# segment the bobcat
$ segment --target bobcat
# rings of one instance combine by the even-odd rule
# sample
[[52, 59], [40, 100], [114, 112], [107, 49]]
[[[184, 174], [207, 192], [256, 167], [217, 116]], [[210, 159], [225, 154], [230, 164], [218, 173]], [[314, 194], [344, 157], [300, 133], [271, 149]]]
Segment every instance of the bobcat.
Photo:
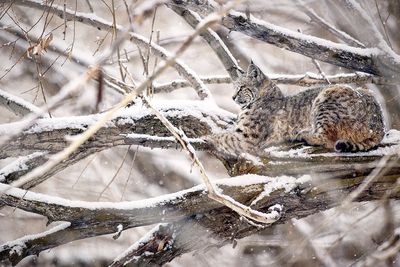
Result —
[[236, 157], [245, 152], [254, 155], [262, 155], [265, 148], [274, 145], [287, 141], [301, 140], [310, 145], [319, 145], [338, 152], [346, 152], [367, 151], [378, 145], [384, 136], [385, 129], [381, 107], [371, 93], [365, 89], [354, 89], [345, 85], [336, 85], [320, 88], [310, 89], [292, 96], [284, 96], [278, 87], [252, 62], [249, 66], [247, 72], [240, 75], [234, 83], [236, 91], [232, 99], [242, 107], [242, 112], [239, 114], [234, 132], [226, 132], [209, 136], [206, 140], [212, 145], [217, 155]]

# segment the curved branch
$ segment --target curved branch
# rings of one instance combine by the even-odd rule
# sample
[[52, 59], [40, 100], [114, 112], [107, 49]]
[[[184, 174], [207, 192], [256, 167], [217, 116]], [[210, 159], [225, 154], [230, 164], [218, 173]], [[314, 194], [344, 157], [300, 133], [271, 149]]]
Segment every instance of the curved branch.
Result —
[[236, 12], [232, 12], [223, 19], [222, 24], [230, 30], [240, 32], [259, 40], [276, 46], [294, 52], [325, 62], [350, 69], [378, 75], [384, 74], [379, 68], [378, 64], [374, 60], [379, 56], [380, 51], [376, 49], [351, 47], [347, 45], [336, 43], [323, 39], [289, 30], [285, 28], [268, 23], [253, 17], [249, 21], [244, 14]]
[[[75, 239], [79, 239], [116, 232], [121, 224], [123, 229], [162, 222], [170, 222], [176, 226], [187, 225], [171, 236], [166, 235], [165, 241], [172, 240], [172, 245], [165, 248], [157, 243], [157, 246], [149, 246], [141, 252], [137, 260], [145, 257], [152, 262], [164, 262], [189, 251], [209, 246], [210, 242], [199, 242], [200, 237], [214, 237], [220, 245], [234, 238], [240, 238], [252, 234], [259, 229], [254, 224], [240, 218], [236, 213], [216, 202], [209, 199], [203, 185], [161, 197], [140, 201], [116, 203], [71, 201], [59, 198], [47, 196], [1, 185], [9, 189], [0, 198], [0, 202], [48, 217], [50, 221], [58, 220], [71, 222], [71, 226], [63, 231], [67, 234], [71, 231], [76, 232]], [[251, 204], [254, 209], [265, 211], [273, 207], [282, 209], [282, 216], [277, 223], [283, 223], [292, 218], [301, 218], [330, 208], [340, 204], [342, 199], [334, 196], [347, 194], [364, 182], [367, 172], [355, 176], [349, 175], [339, 178], [325, 175], [305, 176], [298, 179], [287, 176], [269, 178], [264, 176], [248, 175], [218, 181], [217, 185], [223, 193], [247, 205]], [[358, 195], [355, 201], [377, 200], [391, 190], [390, 198], [400, 199], [400, 190], [392, 190], [400, 172], [399, 163], [396, 159], [394, 168], [370, 184], [369, 188]], [[50, 238], [44, 243], [41, 236], [39, 245], [35, 246], [35, 241], [30, 241], [29, 245], [19, 250], [20, 254], [15, 256], [15, 252], [8, 242], [0, 248], [1, 261], [6, 261], [10, 258], [16, 257], [20, 260], [29, 254], [34, 248], [36, 253], [61, 244]], [[351, 168], [352, 162], [348, 160], [347, 164], [343, 164], [342, 170]], [[338, 156], [332, 157], [327, 156], [324, 163], [333, 161]], [[358, 161], [372, 161], [364, 156], [360, 156]], [[292, 162], [301, 161], [301, 158], [291, 159], [285, 159]], [[272, 168], [278, 161], [272, 161], [268, 166]], [[65, 243], [73, 240], [67, 239], [61, 241]], [[342, 161], [346, 162], [345, 157]]]

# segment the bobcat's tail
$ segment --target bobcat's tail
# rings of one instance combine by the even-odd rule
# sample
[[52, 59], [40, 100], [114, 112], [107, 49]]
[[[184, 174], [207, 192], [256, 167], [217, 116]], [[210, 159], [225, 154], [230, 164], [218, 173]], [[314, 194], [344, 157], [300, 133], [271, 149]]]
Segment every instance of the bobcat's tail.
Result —
[[347, 140], [340, 140], [336, 141], [334, 148], [336, 152], [350, 152], [367, 151], [375, 147], [379, 144], [379, 142], [378, 138], [370, 138], [358, 143]]

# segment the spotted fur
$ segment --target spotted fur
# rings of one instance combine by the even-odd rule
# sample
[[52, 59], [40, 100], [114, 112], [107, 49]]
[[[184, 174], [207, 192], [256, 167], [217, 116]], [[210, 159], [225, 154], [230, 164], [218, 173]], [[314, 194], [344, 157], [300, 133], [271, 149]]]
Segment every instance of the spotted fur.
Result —
[[385, 130], [381, 107], [371, 93], [365, 89], [354, 89], [345, 85], [335, 85], [322, 88], [309, 89], [293, 96], [284, 96], [281, 91], [255, 64], [251, 63], [246, 73], [242, 74], [234, 84], [236, 90], [233, 99], [243, 108], [238, 117], [235, 132], [227, 132], [207, 137], [208, 142], [214, 145], [215, 149], [219, 154], [237, 156], [244, 152], [256, 155], [261, 155], [264, 148], [287, 141], [302, 140], [311, 145], [319, 145], [338, 152], [346, 152], [367, 151], [377, 146], [383, 138]]

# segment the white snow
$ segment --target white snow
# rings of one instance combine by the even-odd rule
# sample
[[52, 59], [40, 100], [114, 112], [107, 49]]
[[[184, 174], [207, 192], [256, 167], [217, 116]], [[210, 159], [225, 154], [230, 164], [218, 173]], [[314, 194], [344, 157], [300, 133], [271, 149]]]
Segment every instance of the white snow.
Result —
[[[8, 93], [2, 90], [0, 90], [0, 103], [5, 101], [5, 107], [8, 107], [9, 103], [13, 103], [14, 105], [19, 107], [15, 110], [12, 111], [17, 112], [21, 115], [25, 115], [30, 112], [28, 111], [38, 114], [42, 114], [41, 109], [37, 107], [29, 102], [21, 98]], [[43, 115], [44, 117], [48, 117], [48, 115]]]
[[[207, 123], [211, 127], [213, 132], [221, 131], [221, 128], [215, 124], [213, 120], [204, 117], [205, 114], [209, 114], [215, 117], [231, 119], [235, 117], [235, 115], [218, 107], [211, 101], [202, 101], [174, 100], [168, 101], [163, 100], [159, 101], [153, 101], [153, 105], [165, 115], [163, 116], [180, 118], [189, 115]], [[32, 127], [25, 131], [25, 133], [36, 133], [64, 129], [74, 129], [85, 130], [89, 126], [95, 123], [103, 114], [95, 114], [95, 115], [52, 118], [38, 119]], [[143, 106], [140, 101], [136, 101], [137, 103], [131, 107], [122, 109], [116, 113], [113, 117], [114, 120], [118, 121], [118, 124], [134, 124], [135, 121], [147, 116], [153, 116], [151, 110]], [[21, 125], [27, 124], [25, 120], [17, 122], [0, 125], [0, 135], [7, 135], [17, 133], [14, 131], [21, 129]], [[116, 125], [110, 120], [104, 127], [112, 127]]]
[[247, 160], [251, 161], [254, 166], [262, 166], [263, 164], [263, 163], [259, 157], [252, 155], [248, 153], [243, 153], [239, 156]]
[[[298, 80], [306, 78], [315, 79], [325, 79], [322, 75], [315, 73], [311, 72], [307, 72], [304, 74], [288, 74], [272, 73], [267, 75], [272, 79], [298, 79]], [[359, 72], [355, 72], [353, 73], [340, 73], [332, 75], [326, 75], [325, 77], [329, 79], [329, 80], [333, 80], [339, 78], [344, 78], [342, 79], [349, 78], [364, 78], [375, 77], [372, 75], [367, 73]]]
[[281, 148], [274, 146], [272, 146], [265, 149], [264, 152], [268, 153], [270, 156], [278, 158], [310, 158], [314, 155], [307, 153], [307, 149], [312, 148], [309, 146], [305, 146], [298, 148], [291, 149], [287, 151], [283, 151], [279, 149]]
[[[153, 236], [153, 234], [159, 231], [160, 227], [165, 226], [167, 226], [167, 224], [159, 224], [156, 226], [151, 230], [146, 233], [140, 240], [136, 242], [128, 248], [114, 259], [114, 262], [120, 261], [127, 257], [131, 252], [136, 250], [140, 248], [140, 246], [148, 242]], [[130, 261], [128, 262], [126, 262], [126, 264], [134, 260], [136, 258], [134, 257], [130, 257]]]
[[386, 134], [381, 143], [381, 144], [386, 146], [376, 148], [368, 152], [346, 153], [339, 153], [335, 152], [310, 154], [306, 151], [312, 147], [306, 146], [299, 148], [291, 149], [287, 151], [282, 151], [277, 147], [273, 146], [266, 149], [265, 150], [270, 156], [278, 158], [301, 158], [326, 157], [340, 157], [338, 156], [347, 157], [354, 157], [373, 156], [377, 156], [394, 155], [399, 153], [400, 149], [400, 130], [390, 129]]
[[27, 156], [23, 156], [19, 157], [15, 160], [9, 164], [0, 169], [0, 182], [4, 182], [5, 178], [5, 177], [14, 172], [27, 170], [29, 167], [25, 164], [28, 162], [32, 159], [46, 154], [48, 154], [44, 152], [35, 152]]
[[[251, 16], [250, 20], [253, 22], [272, 30], [283, 35], [292, 37], [297, 40], [301, 40], [305, 42], [312, 43], [327, 47], [333, 50], [341, 50], [365, 56], [369, 56], [376, 55], [381, 53], [379, 49], [375, 48], [358, 48], [350, 46], [345, 44], [337, 43], [324, 39], [290, 30], [286, 28], [275, 25]], [[242, 17], [246, 20], [246, 15], [240, 12], [230, 11], [229, 13], [233, 15]]]
[[290, 176], [282, 176], [277, 179], [272, 180], [264, 185], [264, 189], [262, 193], [254, 200], [252, 202], [250, 206], [254, 205], [259, 201], [269, 196], [274, 192], [278, 190], [283, 190], [287, 193], [291, 191], [296, 187], [301, 184], [311, 181], [311, 176], [307, 175], [304, 175], [299, 178], [295, 178]]
[[[174, 193], [159, 196], [142, 200], [126, 202], [93, 202], [70, 200], [24, 190], [0, 183], [0, 192], [4, 192], [9, 195], [19, 198], [23, 198], [27, 200], [35, 201], [69, 207], [78, 207], [92, 210], [101, 209], [114, 209], [125, 210], [140, 209], [154, 207], [163, 203], [168, 202], [178, 201], [185, 197], [184, 195], [194, 191], [206, 190], [204, 184], [199, 185], [191, 188]], [[273, 190], [275, 188], [288, 190], [299, 184], [296, 178], [288, 176], [268, 177], [251, 174], [231, 178], [221, 179], [214, 183], [216, 188], [220, 187], [221, 185], [234, 186], [244, 186], [261, 183], [266, 183], [270, 185], [267, 187]], [[309, 179], [309, 176], [303, 176], [303, 178], [299, 180], [302, 184]]]
[[[161, 142], [163, 141], [174, 142], [176, 141], [175, 137], [171, 136], [165, 137], [156, 136], [144, 134], [139, 134], [134, 133], [130, 134], [123, 134], [126, 138], [137, 139], [145, 139], [149, 141]], [[187, 138], [187, 141], [190, 143], [200, 143], [204, 142], [204, 140], [200, 138]]]
[[56, 226], [47, 231], [37, 234], [27, 235], [18, 239], [8, 242], [5, 243], [0, 246], [0, 250], [2, 250], [8, 248], [12, 248], [9, 253], [10, 257], [11, 256], [16, 253], [20, 256], [24, 248], [26, 248], [26, 247], [25, 243], [30, 240], [37, 239], [65, 229], [69, 227], [72, 224], [69, 222], [65, 222], [58, 225]]

